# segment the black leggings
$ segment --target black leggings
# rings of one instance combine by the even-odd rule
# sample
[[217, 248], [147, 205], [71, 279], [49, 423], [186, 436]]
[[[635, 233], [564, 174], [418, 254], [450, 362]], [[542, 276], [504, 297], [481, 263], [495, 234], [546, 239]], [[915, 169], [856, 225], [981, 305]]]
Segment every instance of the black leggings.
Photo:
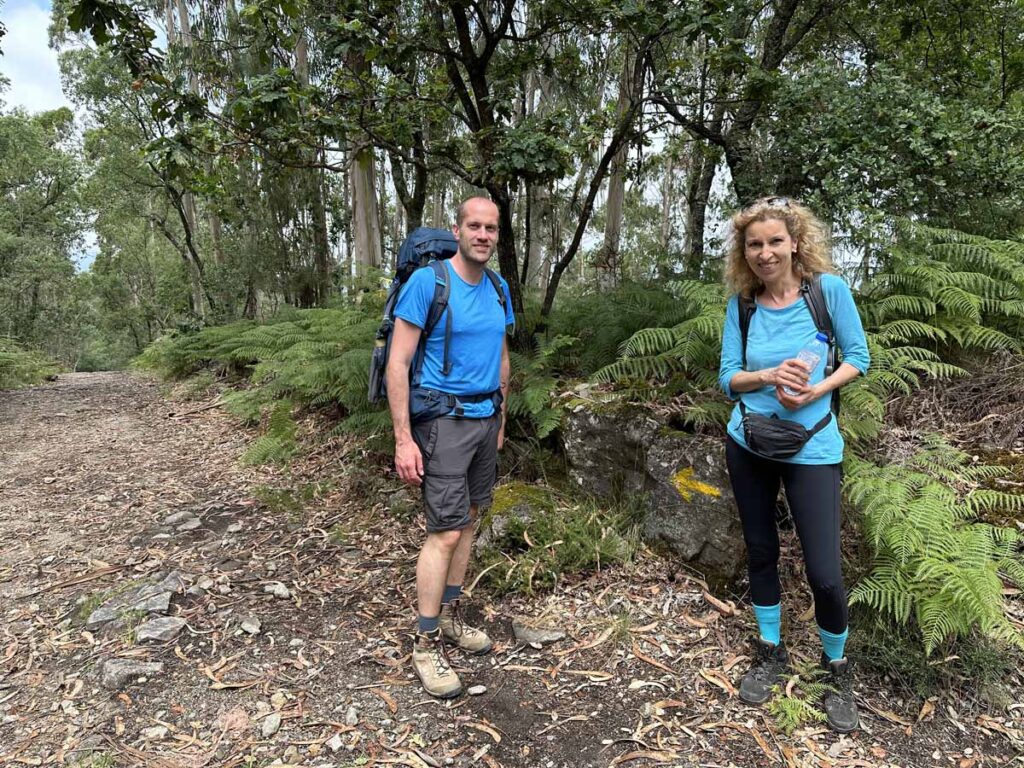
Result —
[[807, 577], [814, 596], [816, 621], [820, 628], [839, 635], [847, 629], [848, 615], [847, 600], [842, 578], [840, 548], [840, 494], [841, 464], [823, 465], [798, 465], [766, 459], [750, 452], [728, 436], [726, 448], [726, 457], [733, 491], [738, 507], [748, 554], [748, 567], [752, 598], [755, 605], [772, 606], [781, 601], [778, 569], [779, 549], [776, 509], [780, 480], [783, 485], [803, 551]]

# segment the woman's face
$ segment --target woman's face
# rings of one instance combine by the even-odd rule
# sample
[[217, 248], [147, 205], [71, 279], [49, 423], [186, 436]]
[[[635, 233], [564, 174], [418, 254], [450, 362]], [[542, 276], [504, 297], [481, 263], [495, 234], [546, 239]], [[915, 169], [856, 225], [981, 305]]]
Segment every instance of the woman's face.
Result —
[[776, 219], [752, 222], [748, 225], [744, 234], [744, 255], [750, 268], [761, 281], [767, 284], [793, 272], [793, 255], [798, 245], [797, 241], [791, 237], [784, 221]]

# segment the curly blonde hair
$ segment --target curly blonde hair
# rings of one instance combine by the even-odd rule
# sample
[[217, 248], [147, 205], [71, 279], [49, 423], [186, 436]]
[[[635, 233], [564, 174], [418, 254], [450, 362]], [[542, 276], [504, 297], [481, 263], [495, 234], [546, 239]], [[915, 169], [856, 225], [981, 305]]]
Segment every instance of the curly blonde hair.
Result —
[[726, 283], [732, 291], [752, 298], [763, 288], [763, 284], [750, 267], [745, 256], [745, 230], [751, 223], [772, 220], [783, 221], [791, 238], [798, 240], [798, 248], [793, 257], [793, 265], [798, 274], [807, 275], [836, 271], [831, 259], [828, 235], [822, 222], [806, 207], [789, 197], [763, 197], [735, 213], [731, 218], [732, 230], [730, 237], [725, 274]]

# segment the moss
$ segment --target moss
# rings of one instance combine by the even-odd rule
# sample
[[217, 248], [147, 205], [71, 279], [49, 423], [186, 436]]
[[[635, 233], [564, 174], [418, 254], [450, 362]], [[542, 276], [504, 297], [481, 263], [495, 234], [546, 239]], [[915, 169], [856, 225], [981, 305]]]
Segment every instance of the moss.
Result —
[[494, 492], [493, 500], [490, 510], [490, 515], [499, 515], [504, 514], [518, 506], [525, 505], [531, 508], [551, 512], [554, 508], [554, 502], [551, 491], [545, 487], [521, 482], [513, 482], [497, 487]]

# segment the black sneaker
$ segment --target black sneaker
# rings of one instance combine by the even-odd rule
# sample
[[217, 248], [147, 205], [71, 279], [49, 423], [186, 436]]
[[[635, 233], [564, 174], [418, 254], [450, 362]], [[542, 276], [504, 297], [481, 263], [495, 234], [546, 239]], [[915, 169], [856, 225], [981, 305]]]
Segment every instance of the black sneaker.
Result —
[[755, 641], [756, 649], [756, 657], [751, 667], [741, 680], [739, 691], [740, 699], [749, 704], [761, 704], [771, 696], [771, 690], [774, 685], [786, 679], [789, 669], [789, 657], [783, 641], [777, 645], [757, 637]]
[[827, 723], [835, 732], [848, 733], [859, 728], [859, 717], [853, 694], [851, 665], [846, 657], [830, 661], [824, 653], [821, 654], [821, 666], [828, 673], [824, 681], [832, 690], [827, 691], [822, 698], [822, 706], [827, 717]]

